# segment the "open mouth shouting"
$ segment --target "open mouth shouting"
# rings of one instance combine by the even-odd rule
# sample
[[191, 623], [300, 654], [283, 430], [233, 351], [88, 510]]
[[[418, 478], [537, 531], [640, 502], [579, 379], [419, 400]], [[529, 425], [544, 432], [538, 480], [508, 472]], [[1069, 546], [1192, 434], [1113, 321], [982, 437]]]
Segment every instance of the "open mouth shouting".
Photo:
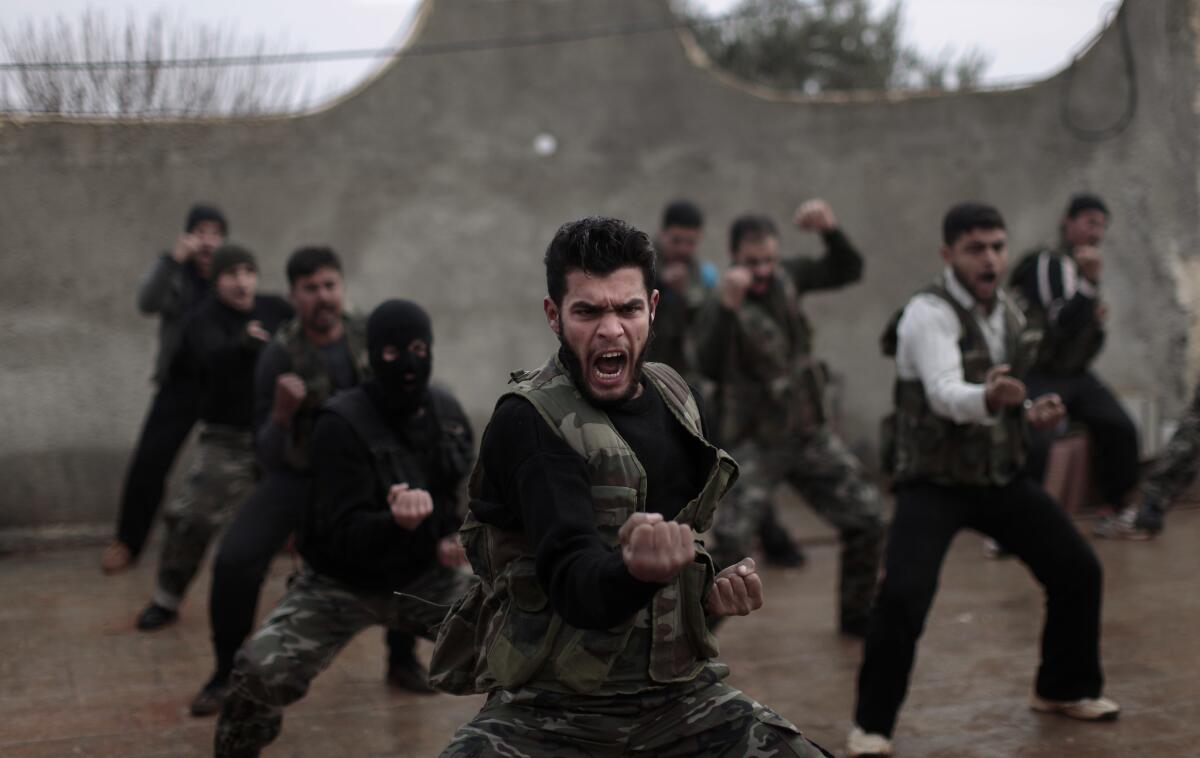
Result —
[[593, 354], [589, 367], [589, 380], [601, 389], [615, 389], [621, 387], [626, 381], [628, 374], [629, 355], [625, 350], [608, 350]]

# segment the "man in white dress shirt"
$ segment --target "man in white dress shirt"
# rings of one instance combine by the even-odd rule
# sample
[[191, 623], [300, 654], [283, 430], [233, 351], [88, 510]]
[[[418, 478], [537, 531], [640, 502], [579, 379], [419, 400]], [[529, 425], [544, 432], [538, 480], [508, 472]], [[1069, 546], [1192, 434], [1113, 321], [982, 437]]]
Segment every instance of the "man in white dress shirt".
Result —
[[1045, 492], [1023, 474], [1027, 428], [1053, 426], [1065, 413], [1060, 397], [1050, 394], [1029, 402], [1021, 375], [1033, 361], [1042, 335], [1031, 329], [1000, 287], [1007, 263], [1007, 237], [1002, 216], [991, 206], [967, 203], [952, 207], [944, 218], [941, 255], [947, 267], [935, 282], [914, 296], [884, 332], [885, 352], [895, 357], [897, 373], [891, 445], [885, 446], [895, 480], [896, 508], [888, 539], [884, 579], [873, 610], [858, 682], [858, 703], [847, 752], [851, 756], [892, 755], [891, 736], [908, 684], [918, 639], [934, 596], [941, 564], [954, 535], [966, 527], [995, 538], [1029, 567], [1047, 595], [1040, 663], [1030, 702], [1032, 709], [1087, 720], [1113, 720], [1120, 711], [1116, 703], [1102, 696], [1099, 637], [1102, 578], [1100, 565], [1089, 544]]

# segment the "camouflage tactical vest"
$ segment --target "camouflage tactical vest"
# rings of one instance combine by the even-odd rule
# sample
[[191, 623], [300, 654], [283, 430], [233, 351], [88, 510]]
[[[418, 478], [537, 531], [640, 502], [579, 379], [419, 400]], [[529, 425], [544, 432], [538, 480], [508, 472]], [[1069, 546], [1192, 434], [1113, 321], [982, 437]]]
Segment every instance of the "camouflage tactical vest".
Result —
[[[292, 421], [290, 443], [287, 450], [288, 464], [301, 472], [310, 468], [309, 447], [317, 413], [336, 388], [320, 351], [307, 340], [298, 317], [279, 330], [276, 337], [284, 346], [290, 359], [292, 371], [301, 377], [305, 384], [306, 394]], [[344, 330], [357, 383], [364, 381], [370, 374], [365, 321], [347, 314], [344, 318]]]
[[[882, 455], [895, 482], [922, 481], [946, 485], [1002, 486], [1012, 480], [1024, 465], [1026, 450], [1024, 410], [1021, 406], [1006, 408], [995, 424], [960, 424], [936, 414], [929, 405], [921, 379], [903, 380], [897, 378], [894, 385], [895, 414], [886, 420]], [[951, 306], [959, 320], [962, 330], [959, 346], [962, 356], [964, 382], [982, 385], [993, 363], [983, 334], [974, 317], [949, 293], [941, 282], [936, 282], [920, 293], [935, 295]], [[1018, 309], [1006, 299], [1001, 305], [1005, 310], [1007, 354], [1012, 375], [1021, 378], [1031, 365], [1041, 338], [1040, 332], [1028, 328]], [[882, 339], [884, 354], [894, 358], [896, 351], [896, 331], [903, 309], [890, 321]]]
[[[430, 680], [437, 689], [459, 694], [529, 686], [564, 693], [605, 694], [642, 691], [662, 684], [692, 680], [719, 650], [705, 623], [703, 597], [713, 578], [713, 561], [699, 545], [696, 559], [673, 583], [656, 592], [651, 603], [625, 622], [605, 631], [572, 628], [554, 611], [535, 574], [534, 556], [522, 530], [510, 531], [482, 523], [469, 514], [460, 534], [480, 583], [455, 603], [440, 628], [430, 669]], [[530, 401], [546, 421], [587, 462], [596, 521], [601, 537], [612, 547], [619, 548], [618, 529], [632, 513], [646, 510], [645, 470], [605, 413], [583, 399], [556, 356], [539, 371], [513, 373], [515, 387], [509, 392]], [[713, 462], [702, 491], [675, 518], [699, 533], [710, 528], [717, 503], [736, 478], [737, 464], [724, 452], [712, 446], [703, 438], [699, 412], [687, 383], [664, 364], [646, 363], [643, 370], [677, 420], [709, 451]], [[472, 498], [479, 497], [483, 467], [477, 463], [471, 482]]]
[[791, 278], [780, 271], [764, 299], [747, 297], [737, 311], [738, 331], [727, 357], [728, 365], [718, 391], [719, 442], [730, 447], [749, 436], [767, 442], [810, 432], [824, 424], [828, 417], [825, 394], [828, 378], [827, 367], [811, 356], [813, 329], [801, 306], [801, 299]]
[[[1031, 327], [1042, 331], [1044, 337], [1034, 365], [1034, 371], [1057, 376], [1069, 376], [1084, 372], [1100, 352], [1105, 340], [1105, 331], [1099, 319], [1093, 319], [1077, 333], [1068, 338], [1058, 335], [1049, 322], [1049, 314], [1038, 298], [1029, 298], [1021, 287], [1014, 287], [1017, 302]], [[1031, 252], [1017, 265], [1013, 275], [1014, 281], [1023, 274], [1027, 276], [1036, 276], [1037, 261], [1041, 254], [1046, 254], [1055, 259], [1070, 258], [1069, 253], [1062, 249], [1039, 249]]]

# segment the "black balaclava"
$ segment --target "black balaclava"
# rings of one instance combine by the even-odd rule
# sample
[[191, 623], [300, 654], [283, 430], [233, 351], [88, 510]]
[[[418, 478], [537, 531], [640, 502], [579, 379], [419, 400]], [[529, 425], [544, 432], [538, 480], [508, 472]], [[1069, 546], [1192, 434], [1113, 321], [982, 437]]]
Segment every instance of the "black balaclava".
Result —
[[[402, 417], [410, 416], [420, 407], [425, 398], [431, 373], [433, 336], [429, 316], [418, 304], [406, 300], [392, 299], [381, 303], [370, 315], [367, 326], [367, 337], [370, 363], [381, 400], [389, 414]], [[415, 340], [423, 340], [430, 349], [424, 358], [409, 351], [408, 347]], [[396, 359], [389, 362], [383, 360], [383, 351], [386, 346], [394, 347], [398, 353]]]

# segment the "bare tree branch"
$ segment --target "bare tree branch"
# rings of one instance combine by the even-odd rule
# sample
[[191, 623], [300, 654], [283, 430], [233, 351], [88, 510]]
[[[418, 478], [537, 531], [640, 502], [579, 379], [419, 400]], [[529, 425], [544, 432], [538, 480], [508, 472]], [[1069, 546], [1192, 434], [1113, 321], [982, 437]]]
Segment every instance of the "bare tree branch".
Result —
[[250, 55], [257, 58], [291, 51], [261, 35], [241, 37], [233, 25], [186, 21], [182, 16], [168, 18], [161, 10], [140, 21], [131, 13], [121, 22], [114, 21], [101, 10], [89, 9], [74, 19], [60, 17], [39, 25], [30, 20], [0, 25], [0, 56], [8, 62], [69, 64], [84, 61], [106, 63], [133, 61], [139, 65], [32, 67], [0, 71], [0, 111], [48, 114], [134, 116], [171, 115], [255, 115], [295, 111], [305, 103], [312, 84], [306, 76], [303, 82], [296, 67], [256, 65], [253, 61], [241, 67], [170, 66], [170, 61]]

